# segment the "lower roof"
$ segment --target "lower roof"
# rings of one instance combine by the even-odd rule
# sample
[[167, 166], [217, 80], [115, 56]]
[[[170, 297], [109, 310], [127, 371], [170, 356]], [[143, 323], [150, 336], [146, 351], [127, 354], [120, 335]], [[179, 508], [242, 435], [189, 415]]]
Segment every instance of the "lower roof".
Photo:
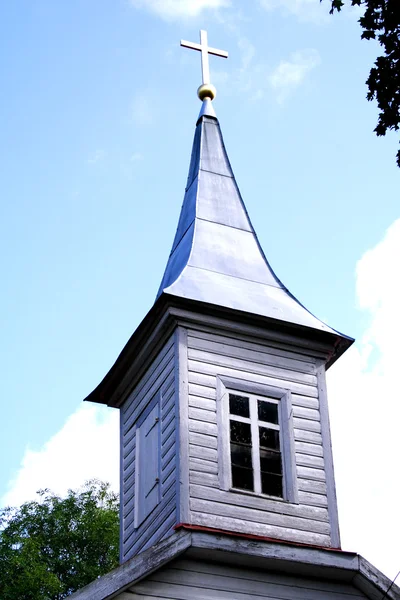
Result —
[[216, 532], [211, 529], [207, 531], [196, 531], [189, 528], [177, 531], [169, 537], [131, 559], [114, 570], [69, 597], [74, 600], [110, 600], [178, 557], [184, 555], [188, 558], [261, 569], [323, 579], [350, 582], [371, 600], [380, 600], [384, 597], [390, 600], [400, 600], [400, 589], [378, 570], [362, 557], [356, 553], [312, 547], [272, 541], [248, 539], [229, 533]]

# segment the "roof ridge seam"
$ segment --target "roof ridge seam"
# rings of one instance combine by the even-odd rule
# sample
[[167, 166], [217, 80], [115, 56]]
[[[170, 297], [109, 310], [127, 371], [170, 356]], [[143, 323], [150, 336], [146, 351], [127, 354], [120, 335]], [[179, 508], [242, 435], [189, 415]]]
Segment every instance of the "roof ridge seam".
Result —
[[[221, 173], [202, 168], [203, 167], [199, 166], [199, 171], [202, 171], [206, 173], [209, 173], [232, 179], [236, 180], [232, 172], [232, 175], [228, 175]], [[198, 175], [195, 176], [198, 177]]]
[[[188, 191], [189, 191], [193, 184], [196, 180], [197, 178], [198, 180], [199, 173], [197, 172], [196, 176], [193, 178], [189, 186], [185, 188], [185, 196]], [[184, 200], [183, 203], [185, 201], [185, 197], [184, 196]]]
[[198, 269], [203, 271], [207, 271], [211, 273], [217, 273], [226, 277], [234, 279], [240, 279], [244, 281], [250, 281], [264, 286], [268, 286], [277, 289], [283, 290], [287, 292], [289, 291], [284, 286], [282, 287], [278, 285], [274, 285], [264, 282], [246, 278], [238, 275], [232, 275], [215, 270], [197, 266], [198, 265], [192, 265], [188, 264], [184, 267], [187, 268]]
[[200, 220], [209, 223], [214, 223], [218, 225], [220, 225], [224, 227], [229, 227], [229, 228], [245, 232], [255, 236], [255, 232], [251, 224], [250, 223], [251, 230], [243, 229], [242, 227], [238, 227], [233, 225], [228, 225], [215, 220], [206, 219], [202, 217], [196, 215], [193, 220]]
[[175, 247], [172, 248], [170, 254], [168, 258], [168, 262], [172, 256], [179, 247], [184, 238], [186, 234], [195, 222], [196, 221], [196, 217], [194, 217], [180, 238], [178, 243], [177, 243]]

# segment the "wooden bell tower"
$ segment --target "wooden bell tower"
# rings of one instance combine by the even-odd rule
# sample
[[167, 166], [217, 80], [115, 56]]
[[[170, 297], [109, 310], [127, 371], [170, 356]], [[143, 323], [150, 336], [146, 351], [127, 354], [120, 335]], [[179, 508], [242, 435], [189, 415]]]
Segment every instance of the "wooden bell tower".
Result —
[[325, 371], [353, 341], [319, 321], [300, 304], [275, 275], [263, 253], [241, 197], [225, 149], [219, 125], [209, 97], [205, 98], [196, 127], [187, 184], [175, 239], [155, 303], [102, 383], [87, 399], [121, 408], [121, 562], [125, 561], [181, 528], [202, 528], [329, 548], [340, 546], [325, 379]]
[[228, 55], [208, 46], [206, 34], [201, 31], [200, 44], [181, 43], [202, 53], [203, 83], [197, 92], [203, 104], [196, 125], [188, 178], [177, 230], [155, 303], [127, 343], [111, 370], [87, 399], [121, 409], [121, 566], [71, 596], [77, 600], [141, 600], [145, 598], [167, 598], [171, 600], [252, 600], [256, 599], [359, 600], [400, 600], [400, 590], [357, 553], [341, 551], [325, 379], [325, 371], [354, 341], [329, 327], [306, 310], [275, 275], [262, 250], [235, 181], [212, 104], [215, 91], [209, 80], [208, 54]]

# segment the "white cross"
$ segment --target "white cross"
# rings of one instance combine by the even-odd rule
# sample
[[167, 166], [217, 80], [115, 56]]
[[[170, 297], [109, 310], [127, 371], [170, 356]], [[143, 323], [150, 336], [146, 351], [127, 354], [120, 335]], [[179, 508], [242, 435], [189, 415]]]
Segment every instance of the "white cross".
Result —
[[209, 47], [208, 45], [207, 32], [201, 29], [200, 34], [200, 44], [188, 42], [188, 41], [181, 40], [180, 45], [184, 47], [200, 51], [201, 52], [202, 72], [202, 83], [205, 84], [211, 83], [210, 80], [209, 64], [208, 55], [210, 54], [226, 58], [228, 58], [228, 52]]

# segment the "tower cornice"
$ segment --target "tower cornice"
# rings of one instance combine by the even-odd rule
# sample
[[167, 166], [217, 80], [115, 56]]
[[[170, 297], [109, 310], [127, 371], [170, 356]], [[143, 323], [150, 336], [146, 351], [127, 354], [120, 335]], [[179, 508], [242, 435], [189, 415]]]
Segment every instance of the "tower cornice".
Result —
[[240, 334], [269, 342], [275, 342], [294, 348], [321, 359], [328, 369], [354, 341], [352, 339], [335, 332], [312, 330], [308, 327], [290, 323], [283, 323], [278, 320], [225, 307], [216, 307], [207, 303], [173, 296], [165, 293], [160, 296], [127, 342], [114, 364], [97, 387], [84, 400], [117, 407], [121, 405], [165, 341], [179, 325], [189, 325], [202, 328], [218, 328], [233, 335]]

